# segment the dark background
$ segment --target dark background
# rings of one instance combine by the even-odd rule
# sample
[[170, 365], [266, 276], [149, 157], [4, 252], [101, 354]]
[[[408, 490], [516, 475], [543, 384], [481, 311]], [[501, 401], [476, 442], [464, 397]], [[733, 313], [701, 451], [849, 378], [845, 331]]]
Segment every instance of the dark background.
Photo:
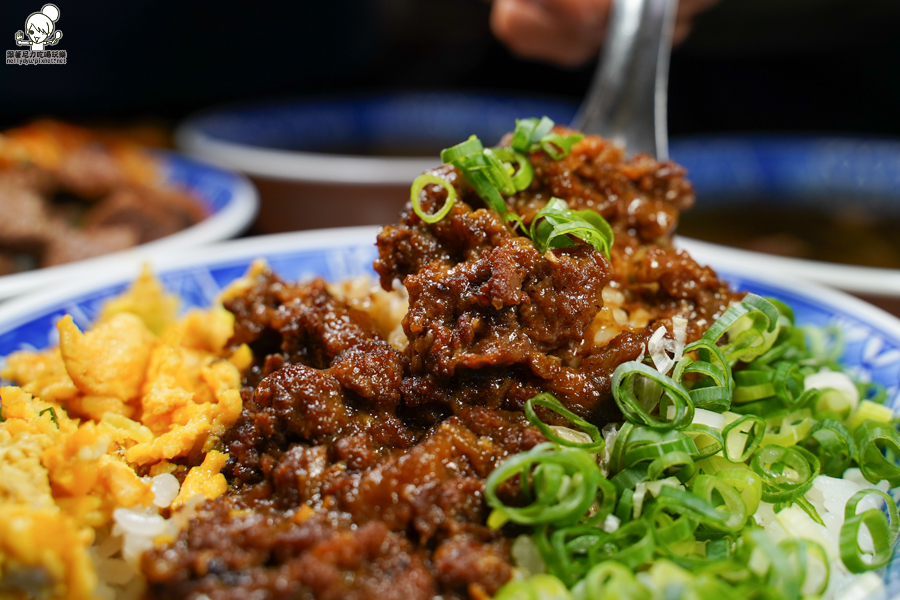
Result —
[[[54, 48], [68, 51], [67, 65], [0, 65], [0, 127], [12, 126], [42, 115], [96, 124], [157, 123], [169, 128], [192, 112], [220, 103], [268, 97], [305, 96], [337, 92], [463, 89], [564, 96], [578, 101], [589, 84], [594, 65], [569, 70], [517, 59], [491, 36], [488, 23], [489, 3], [479, 0], [394, 0], [360, 1], [184, 0], [58, 2], [63, 40]], [[669, 117], [671, 135], [732, 131], [818, 131], [900, 136], [900, 3], [896, 0], [724, 0], [697, 19], [693, 34], [672, 54]], [[43, 0], [3, 0], [0, 13], [0, 50], [16, 49], [14, 35], [31, 12], [39, 11]]]

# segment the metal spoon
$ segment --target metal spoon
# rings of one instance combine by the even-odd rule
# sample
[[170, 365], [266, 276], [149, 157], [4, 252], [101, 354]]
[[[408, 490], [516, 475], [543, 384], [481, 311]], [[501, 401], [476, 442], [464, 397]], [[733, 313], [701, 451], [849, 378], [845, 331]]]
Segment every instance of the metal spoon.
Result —
[[664, 161], [668, 156], [667, 127], [666, 113], [668, 69], [677, 0], [614, 0], [604, 50], [588, 92], [573, 121], [572, 126], [586, 133], [599, 134], [625, 147], [629, 154], [644, 152]]

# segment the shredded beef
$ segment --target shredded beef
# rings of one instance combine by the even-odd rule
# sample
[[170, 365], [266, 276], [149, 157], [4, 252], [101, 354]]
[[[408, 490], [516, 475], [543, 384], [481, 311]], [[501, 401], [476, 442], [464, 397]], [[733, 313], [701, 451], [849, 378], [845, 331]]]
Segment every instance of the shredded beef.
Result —
[[[206, 503], [174, 542], [155, 547], [142, 558], [152, 598], [480, 598], [494, 593], [512, 576], [508, 531], [488, 528], [484, 481], [505, 458], [540, 444], [545, 437], [523, 417], [524, 402], [541, 392], [551, 392], [570, 409], [599, 426], [621, 417], [611, 397], [611, 376], [619, 363], [642, 358], [650, 335], [678, 315], [689, 317], [688, 337], [695, 340], [736, 296], [713, 273], [673, 247], [670, 239], [679, 211], [693, 204], [693, 192], [680, 166], [639, 155], [626, 162], [622, 150], [590, 135], [558, 162], [539, 151], [531, 154], [536, 176], [531, 186], [507, 200], [528, 223], [552, 195], [566, 200], [572, 208], [597, 210], [609, 220], [617, 236], [609, 258], [583, 242], [541, 253], [485, 206], [453, 166], [434, 170], [456, 187], [459, 198], [447, 217], [435, 224], [424, 223], [408, 204], [397, 223], [380, 232], [375, 267], [386, 290], [399, 279], [409, 292], [409, 311], [402, 324], [409, 344], [402, 352], [390, 346], [378, 333], [371, 317], [330, 294], [324, 281], [290, 284], [263, 271], [225, 305], [236, 316], [232, 345], [248, 344], [255, 358], [243, 381], [243, 415], [220, 442], [230, 458], [224, 470], [231, 491]], [[606, 296], [621, 298], [615, 308], [631, 318], [615, 324], [615, 335], [594, 339]], [[427, 212], [444, 204], [445, 189], [427, 185], [420, 201]], [[500, 492], [508, 502], [522, 501], [518, 485], [504, 485]], [[546, 421], [564, 423], [557, 415], [547, 413]]]

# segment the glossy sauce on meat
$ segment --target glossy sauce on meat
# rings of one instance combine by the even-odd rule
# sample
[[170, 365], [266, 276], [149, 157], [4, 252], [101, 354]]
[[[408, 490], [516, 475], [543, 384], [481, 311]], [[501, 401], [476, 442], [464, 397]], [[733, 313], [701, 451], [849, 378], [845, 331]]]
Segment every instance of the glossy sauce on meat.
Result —
[[[511, 576], [510, 537], [516, 531], [488, 529], [483, 481], [501, 461], [544, 440], [523, 416], [522, 405], [539, 392], [551, 392], [572, 410], [599, 425], [619, 417], [609, 389], [612, 373], [621, 362], [641, 358], [652, 331], [678, 314], [689, 319], [688, 339], [696, 339], [736, 296], [710, 271], [670, 245], [678, 214], [694, 200], [681, 168], [642, 156], [625, 161], [622, 151], [590, 135], [560, 162], [534, 152], [535, 179], [530, 188], [507, 200], [528, 221], [552, 195], [565, 199], [574, 208], [595, 208], [611, 222], [617, 236], [609, 260], [585, 243], [540, 254], [528, 239], [511, 233], [496, 213], [487, 209], [451, 166], [436, 170], [456, 186], [460, 197], [448, 216], [436, 224], [423, 223], [408, 206], [396, 224], [384, 228], [378, 238], [377, 271], [386, 290], [399, 279], [409, 292], [409, 311], [402, 324], [409, 346], [397, 351], [379, 335], [370, 317], [328, 293], [324, 281], [290, 285], [269, 272], [259, 275], [248, 289], [225, 305], [236, 317], [233, 345], [248, 344], [256, 357], [244, 380], [242, 417], [220, 442], [230, 458], [224, 471], [232, 488], [226, 495], [204, 504], [179, 538], [145, 553], [143, 567], [153, 598], [398, 598], [484, 598], [496, 592]], [[598, 342], [594, 332], [604, 314], [604, 297], [615, 297], [623, 314], [642, 315], [643, 324], [616, 323], [616, 336]], [[423, 201], [427, 211], [442, 203], [444, 190], [428, 186]], [[500, 491], [513, 503], [518, 491], [510, 487]]]

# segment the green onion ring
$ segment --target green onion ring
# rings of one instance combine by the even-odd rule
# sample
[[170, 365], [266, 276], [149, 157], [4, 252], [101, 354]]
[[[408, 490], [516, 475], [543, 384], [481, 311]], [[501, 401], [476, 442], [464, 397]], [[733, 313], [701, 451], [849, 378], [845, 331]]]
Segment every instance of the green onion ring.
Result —
[[[606, 560], [591, 569], [583, 580], [573, 588], [573, 597], [577, 600], [650, 600], [650, 593], [635, 577], [631, 569], [627, 566], [611, 560]], [[547, 600], [556, 600], [548, 597]]]
[[723, 468], [716, 472], [714, 477], [718, 478], [734, 488], [741, 496], [744, 502], [748, 515], [752, 515], [756, 513], [762, 497], [762, 480], [760, 476], [750, 469], [744, 468]]
[[[787, 560], [792, 562], [795, 571], [799, 576], [800, 591], [806, 596], [818, 596], [824, 593], [830, 578], [830, 563], [827, 554], [820, 544], [810, 540], [795, 538], [789, 538], [779, 542], [779, 547], [785, 552]], [[822, 565], [825, 572], [821, 585], [812, 590], [804, 590], [803, 586], [807, 583], [809, 571], [807, 563], [809, 555], [815, 556]]]
[[818, 459], [811, 453], [799, 446], [785, 447], [768, 445], [760, 448], [753, 457], [751, 461], [751, 468], [763, 478], [763, 501], [774, 503], [792, 501], [806, 493], [812, 485], [814, 479], [819, 473], [820, 467]]
[[[411, 187], [410, 198], [414, 212], [420, 219], [427, 223], [436, 223], [445, 217], [450, 211], [456, 199], [457, 195], [454, 186], [444, 179], [435, 175], [429, 174], [422, 174], [415, 179]], [[425, 213], [420, 204], [420, 195], [425, 186], [431, 184], [439, 185], [448, 191], [444, 204], [440, 210], [433, 214], [429, 214]]]
[[646, 519], [639, 519], [623, 525], [607, 538], [606, 543], [602, 549], [603, 553], [598, 559], [614, 560], [630, 568], [634, 569], [652, 559], [655, 546], [652, 529]]
[[651, 461], [672, 452], [682, 452], [689, 455], [696, 455], [698, 451], [692, 438], [681, 432], [674, 430], [659, 430], [641, 426], [637, 426], [630, 432], [621, 456], [621, 464], [618, 468], [629, 468], [646, 461]]
[[[705, 498], [695, 493], [668, 486], [663, 486], [649, 510], [650, 519], [654, 518], [657, 511], [664, 510], [679, 515], [685, 515], [701, 524], [718, 530], [729, 531], [739, 529], [746, 519], [746, 509], [740, 496], [736, 491], [732, 489], [726, 504], [733, 503], [738, 509], [737, 514], [727, 514], [715, 507]], [[727, 484], [721, 481], [711, 487], [706, 484], [700, 490], [706, 492], [708, 486], [710, 497], [715, 487], [723, 485], [727, 495]], [[693, 488], [697, 489], [697, 482], [714, 479], [706, 475], [698, 475]]]
[[602, 530], [591, 526], [582, 525], [568, 527], [555, 531], [550, 535], [549, 542], [546, 548], [553, 556], [545, 558], [545, 563], [554, 575], [558, 577], [570, 587], [579, 581], [591, 567], [598, 549], [606, 543], [610, 535]]
[[690, 479], [696, 471], [696, 466], [689, 453], [677, 452], [670, 452], [652, 461], [649, 465], [647, 470], [648, 480], [659, 480], [661, 475], [665, 475], [668, 470], [674, 467], [681, 467], [675, 475], [680, 482], [684, 483]]
[[723, 315], [712, 324], [703, 337], [713, 342], [717, 341], [740, 320], [745, 318], [750, 320], [750, 326], [739, 333], [720, 348], [731, 365], [740, 360], [747, 362], [767, 351], [774, 342], [778, 326], [779, 313], [776, 307], [763, 298], [754, 294], [748, 294], [739, 302], [729, 307]]
[[502, 162], [491, 149], [485, 149], [482, 155], [487, 162], [489, 166], [486, 171], [494, 184], [501, 193], [508, 196], [513, 194], [517, 191], [512, 178]]
[[[549, 441], [536, 446], [530, 450], [510, 457], [490, 474], [485, 485], [485, 498], [489, 506], [504, 519], [525, 525], [544, 523], [566, 524], [575, 522], [584, 515], [594, 502], [596, 489], [601, 476], [599, 468], [592, 455], [578, 449], [557, 446]], [[497, 489], [503, 482], [519, 476], [523, 489], [532, 491], [533, 502], [523, 507], [506, 506], [497, 496]], [[497, 524], [499, 516], [491, 523]]]
[[[750, 458], [761, 444], [766, 431], [766, 423], [764, 419], [753, 415], [743, 415], [723, 428], [722, 435], [724, 442], [724, 455], [730, 461], [736, 463], [742, 463]], [[746, 441], [741, 443], [740, 436], [746, 436]]]
[[467, 140], [441, 151], [440, 155], [441, 161], [445, 164], [450, 164], [464, 157], [475, 154], [479, 154], [483, 152], [484, 148], [482, 143], [475, 135], [471, 135]]
[[505, 164], [511, 164], [515, 163], [517, 167], [511, 175], [512, 182], [516, 191], [521, 191], [527, 189], [533, 181], [534, 171], [531, 163], [525, 155], [511, 148], [503, 147], [496, 147], [484, 152], [490, 151], [501, 161]]
[[[858, 573], [882, 567], [890, 561], [892, 554], [892, 548], [900, 528], [900, 519], [896, 503], [890, 496], [878, 489], [860, 490], [849, 499], [845, 508], [845, 520], [841, 530], [839, 543], [842, 561], [850, 572]], [[886, 504], [888, 512], [887, 516], [879, 509], [869, 509], [861, 513], [857, 513], [857, 506], [861, 500], [871, 494], [880, 495]], [[859, 530], [863, 525], [867, 526], [873, 542], [874, 551], [869, 562], [863, 561], [863, 552], [858, 543]]]
[[[687, 390], [680, 384], [649, 366], [637, 361], [629, 361], [619, 365], [614, 372], [612, 382], [612, 391], [616, 402], [626, 419], [654, 428], [665, 429], [683, 429], [693, 421], [694, 407]], [[639, 376], [646, 377], [662, 386], [664, 398], [669, 400], [675, 406], [675, 415], [673, 419], [658, 418], [642, 407], [634, 392], [634, 381]]]
[[[727, 516], [725, 522], [721, 525], [711, 522], [705, 523], [715, 528], [733, 532], [743, 527], [749, 515], [747, 507], [740, 493], [722, 478], [702, 474], [697, 476], [691, 490], [698, 496]], [[714, 503], [716, 495], [722, 500], [724, 510], [720, 510]]]
[[[545, 392], [537, 395], [527, 401], [524, 408], [526, 418], [549, 440], [563, 446], [581, 449], [590, 453], [599, 453], [605, 446], [605, 442], [598, 428], [567, 409], [554, 395]], [[552, 411], [565, 418], [590, 437], [592, 441], [588, 443], [581, 443], [566, 439], [560, 436], [549, 426], [538, 417], [534, 409], [535, 406], [542, 407]]]
[[801, 445], [819, 458], [823, 474], [837, 478], [841, 477], [857, 454], [856, 444], [850, 431], [841, 423], [832, 419], [825, 419], [815, 424]]
[[900, 467], [893, 461], [885, 457], [884, 453], [885, 449], [895, 456], [900, 455], [900, 436], [896, 430], [891, 427], [872, 421], [865, 421], [854, 433], [854, 439], [858, 453], [858, 465], [864, 477], [873, 484], [886, 479], [892, 488], [900, 485]]
[[[701, 460], [710, 456], [714, 455], [723, 450], [724, 446], [724, 439], [720, 431], [710, 426], [694, 423], [681, 431], [692, 438], [699, 451], [693, 456], [694, 460]], [[703, 444], [706, 439], [712, 440], [709, 443]]]

